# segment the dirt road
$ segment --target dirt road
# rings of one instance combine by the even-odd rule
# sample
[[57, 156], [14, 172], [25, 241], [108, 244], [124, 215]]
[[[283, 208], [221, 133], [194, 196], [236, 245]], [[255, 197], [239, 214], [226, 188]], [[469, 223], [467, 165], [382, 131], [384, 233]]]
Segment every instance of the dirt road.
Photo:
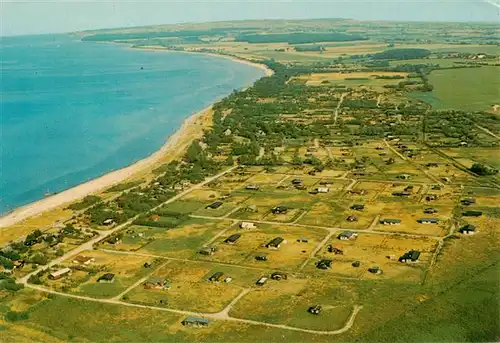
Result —
[[[139, 217], [136, 216], [110, 230], [99, 232], [99, 235], [76, 248], [68, 252], [62, 256], [49, 262], [48, 264], [38, 268], [18, 281], [26, 285], [29, 278], [33, 275], [38, 273], [75, 256], [86, 250], [92, 250], [94, 244], [106, 238], [129, 225]], [[153, 211], [165, 205], [175, 201], [194, 190], [200, 188], [218, 178], [233, 170], [238, 166], [234, 166], [221, 172], [190, 188], [182, 192], [162, 203], [151, 209]]]
[[235, 303], [249, 291], [245, 290], [241, 293], [222, 311], [217, 313], [204, 313], [152, 306], [130, 303], [124, 302], [120, 300], [112, 299], [92, 298], [90, 297], [64, 293], [45, 288], [37, 285], [28, 284], [25, 286], [42, 292], [43, 292], [76, 299], [95, 302], [132, 307], [155, 310], [168, 312], [190, 316], [202, 317], [217, 320], [221, 320], [237, 322], [246, 324], [263, 326], [288, 330], [304, 332], [313, 334], [326, 335], [335, 335], [343, 333], [349, 330], [353, 326], [356, 316], [363, 306], [355, 305], [349, 318], [345, 324], [341, 329], [328, 331], [306, 329], [285, 325], [275, 324], [239, 318], [229, 316], [228, 312]]

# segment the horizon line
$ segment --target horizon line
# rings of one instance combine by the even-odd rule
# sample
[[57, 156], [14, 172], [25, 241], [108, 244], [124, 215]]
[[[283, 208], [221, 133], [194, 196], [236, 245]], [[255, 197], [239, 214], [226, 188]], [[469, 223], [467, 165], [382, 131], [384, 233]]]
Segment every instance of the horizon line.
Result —
[[263, 21], [308, 21], [331, 20], [350, 20], [358, 22], [364, 22], [405, 23], [460, 23], [464, 24], [468, 23], [473, 24], [498, 24], [494, 21], [471, 20], [466, 21], [456, 20], [391, 20], [387, 19], [367, 20], [358, 19], [343, 17], [325, 17], [321, 18], [306, 18], [296, 19], [290, 18], [248, 19], [221, 20], [217, 21], [184, 22], [155, 24], [140, 25], [113, 27], [105, 27], [88, 29], [73, 31], [49, 32], [43, 33], [32, 33], [22, 34], [4, 35], [0, 33], [0, 38], [9, 37], [17, 37], [49, 35], [57, 35], [62, 34], [72, 35], [97, 31], [115, 30], [124, 29], [135, 29], [162, 26], [189, 25], [204, 24], [208, 24], [212, 23], [216, 24], [225, 23], [240, 22]]

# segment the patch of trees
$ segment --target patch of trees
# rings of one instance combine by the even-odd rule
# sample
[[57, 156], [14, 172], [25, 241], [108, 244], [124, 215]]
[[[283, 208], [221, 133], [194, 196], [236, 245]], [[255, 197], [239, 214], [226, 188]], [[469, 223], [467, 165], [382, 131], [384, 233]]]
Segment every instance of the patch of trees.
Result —
[[343, 107], [356, 108], [372, 109], [377, 108], [377, 101], [374, 99], [370, 100], [356, 99], [345, 99], [343, 103]]
[[49, 260], [47, 256], [44, 254], [40, 252], [39, 252], [37, 253], [36, 253], [29, 258], [29, 261], [34, 264], [43, 265], [47, 264]]
[[401, 75], [375, 75], [375, 78], [378, 79], [386, 79], [390, 80], [399, 79], [404, 79], [405, 77]]
[[4, 317], [5, 321], [10, 322], [15, 322], [23, 320], [27, 320], [29, 317], [28, 312], [20, 312], [12, 311], [8, 310], [4, 315]]
[[25, 285], [16, 283], [15, 279], [8, 274], [4, 272], [0, 273], [0, 290], [10, 291], [11, 292], [15, 292], [19, 290], [24, 288], [24, 286]]
[[232, 155], [235, 156], [249, 154], [257, 156], [258, 155], [260, 151], [260, 147], [258, 143], [254, 141], [253, 141], [249, 143], [237, 143], [233, 144], [232, 151]]
[[319, 42], [350, 41], [366, 40], [367, 38], [359, 35], [340, 33], [315, 33], [295, 32], [297, 33], [255, 34], [246, 34], [237, 36], [235, 40], [239, 42], [258, 43], [272, 43], [285, 42], [291, 44], [303, 44]]
[[476, 174], [482, 176], [494, 175], [498, 173], [498, 171], [492, 168], [480, 163], [475, 163], [470, 167], [470, 171], [471, 171]]
[[14, 264], [12, 260], [4, 256], [0, 256], [0, 265], [4, 267], [5, 269], [9, 269], [10, 270], [14, 268]]
[[416, 48], [402, 48], [398, 49], [394, 49], [388, 50], [378, 53], [373, 54], [371, 57], [376, 60], [396, 60], [417, 59], [424, 58], [430, 55], [431, 51], [426, 49]]
[[296, 45], [294, 47], [297, 52], [320, 52], [325, 50], [325, 48], [321, 45]]
[[127, 221], [128, 217], [125, 213], [119, 212], [115, 210], [110, 208], [104, 203], [100, 203], [95, 206], [85, 211], [85, 214], [89, 216], [92, 224], [102, 225], [104, 221], [108, 219], [112, 219], [115, 223], [120, 224]]
[[366, 63], [365, 66], [368, 68], [374, 68], [389, 67], [390, 65], [389, 61], [385, 60], [378, 60], [374, 61], [371, 61]]
[[24, 243], [25, 246], [31, 246], [42, 241], [42, 237], [43, 233], [42, 234], [41, 230], [37, 229], [26, 236]]
[[68, 209], [75, 210], [82, 210], [95, 204], [99, 202], [102, 199], [98, 196], [94, 195], [90, 195], [85, 197], [79, 202], [75, 203], [68, 206]]

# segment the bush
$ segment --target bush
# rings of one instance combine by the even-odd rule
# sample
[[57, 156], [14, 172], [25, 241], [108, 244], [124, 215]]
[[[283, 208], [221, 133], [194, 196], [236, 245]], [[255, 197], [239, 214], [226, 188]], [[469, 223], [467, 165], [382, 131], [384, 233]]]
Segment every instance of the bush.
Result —
[[28, 283], [33, 284], [42, 284], [40, 277], [38, 274], [33, 274], [35, 275], [31, 275], [28, 279]]
[[81, 210], [91, 206], [99, 202], [102, 199], [98, 196], [92, 195], [91, 195], [84, 197], [80, 202], [72, 204], [68, 207], [68, 209], [75, 210]]
[[16, 283], [14, 279], [6, 279], [1, 281], [0, 284], [0, 290], [4, 290], [8, 291], [15, 292], [24, 288], [24, 286], [25, 285]]
[[481, 176], [493, 175], [497, 173], [497, 171], [489, 167], [479, 163], [474, 163], [469, 170]]
[[4, 316], [4, 319], [9, 322], [14, 322], [23, 320], [27, 320], [28, 318], [29, 317], [27, 312], [23, 312], [7, 311]]
[[48, 257], [41, 253], [37, 253], [31, 257], [30, 261], [35, 264], [42, 265], [43, 265], [47, 264], [48, 260]]
[[0, 256], [0, 265], [7, 269], [13, 269], [14, 265], [12, 261], [12, 260], [9, 259], [3, 256]]

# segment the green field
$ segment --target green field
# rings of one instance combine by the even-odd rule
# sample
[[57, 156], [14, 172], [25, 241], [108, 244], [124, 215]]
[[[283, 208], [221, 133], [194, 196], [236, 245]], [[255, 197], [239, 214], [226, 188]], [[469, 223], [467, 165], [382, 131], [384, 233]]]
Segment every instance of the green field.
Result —
[[434, 91], [425, 93], [419, 92], [414, 92], [410, 94], [413, 98], [422, 100], [430, 104], [436, 109], [486, 110], [494, 104], [500, 104], [500, 67], [488, 67], [461, 69], [437, 70], [433, 71], [429, 76], [429, 81], [434, 87]]

